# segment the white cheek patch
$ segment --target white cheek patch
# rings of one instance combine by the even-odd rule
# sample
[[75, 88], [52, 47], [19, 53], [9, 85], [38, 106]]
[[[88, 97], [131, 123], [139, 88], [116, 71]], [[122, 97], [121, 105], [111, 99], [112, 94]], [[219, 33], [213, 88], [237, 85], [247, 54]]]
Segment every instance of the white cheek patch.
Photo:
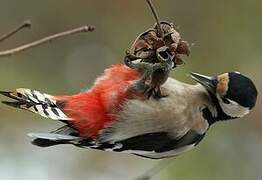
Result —
[[240, 105], [236, 102], [229, 99], [227, 99], [230, 103], [228, 104], [224, 103], [220, 96], [218, 94], [217, 97], [219, 101], [219, 103], [224, 113], [231, 117], [238, 117], [238, 118], [242, 117], [246, 115], [250, 112], [249, 108], [245, 107], [244, 107]]

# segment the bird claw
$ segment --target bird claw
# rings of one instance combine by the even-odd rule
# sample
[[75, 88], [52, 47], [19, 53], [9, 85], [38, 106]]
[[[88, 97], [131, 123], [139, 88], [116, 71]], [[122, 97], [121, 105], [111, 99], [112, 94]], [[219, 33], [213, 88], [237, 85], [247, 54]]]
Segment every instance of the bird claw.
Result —
[[[128, 67], [142, 71], [143, 73], [142, 77], [137, 81], [137, 89], [138, 89], [142, 87], [145, 89], [142, 90], [144, 94], [148, 99], [152, 96], [157, 99], [159, 99], [168, 95], [166, 94], [161, 93], [160, 86], [165, 82], [162, 82], [157, 78], [154, 81], [155, 84], [152, 84], [153, 74], [158, 71], [161, 70], [162, 74], [156, 76], [161, 76], [159, 79], [166, 79], [162, 77], [164, 77], [168, 76], [169, 72], [171, 71], [174, 66], [173, 58], [176, 56], [169, 53], [169, 48], [166, 46], [164, 46], [158, 49], [157, 49], [155, 58], [159, 61], [157, 62], [151, 62], [150, 63], [151, 59], [144, 59], [145, 57], [142, 58], [139, 56], [134, 55], [127, 51], [126, 54], [125, 59], [125, 63]], [[135, 60], [139, 60], [137, 59], [141, 59], [141, 61], [132, 62]], [[148, 86], [144, 85], [148, 84]], [[155, 75], [154, 78], [156, 77]]]
[[150, 97], [153, 97], [155, 99], [159, 100], [159, 99], [167, 97], [169, 95], [166, 89], [162, 87], [155, 88], [151, 87], [150, 87], [144, 91], [144, 95], [148, 98], [146, 99], [150, 99]]

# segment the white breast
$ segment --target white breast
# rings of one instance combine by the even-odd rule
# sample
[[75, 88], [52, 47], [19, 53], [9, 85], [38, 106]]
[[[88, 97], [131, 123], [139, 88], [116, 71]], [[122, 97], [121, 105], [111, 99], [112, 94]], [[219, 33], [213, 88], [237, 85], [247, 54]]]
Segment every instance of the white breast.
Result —
[[148, 133], [161, 132], [169, 132], [175, 137], [182, 137], [190, 129], [194, 129], [196, 132], [203, 133], [207, 130], [208, 124], [205, 119], [203, 119], [201, 110], [209, 103], [209, 99], [204, 89], [199, 86], [194, 86], [182, 83], [170, 77], [167, 82], [162, 86], [168, 90], [169, 97], [163, 98], [159, 100], [151, 99], [143, 101], [139, 100], [129, 100], [123, 105], [123, 109], [118, 116], [118, 120], [112, 125], [111, 125], [106, 129], [101, 132], [103, 140], [113, 142], [118, 141], [139, 135]]

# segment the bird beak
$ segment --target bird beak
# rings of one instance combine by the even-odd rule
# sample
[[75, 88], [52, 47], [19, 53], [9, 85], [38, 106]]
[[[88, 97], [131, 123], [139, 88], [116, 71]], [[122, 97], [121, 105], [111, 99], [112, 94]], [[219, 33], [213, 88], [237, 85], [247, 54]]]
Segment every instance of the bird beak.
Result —
[[214, 77], [207, 76], [196, 73], [191, 73], [191, 78], [193, 79], [202, 85], [210, 92], [214, 94], [216, 93], [216, 78]]

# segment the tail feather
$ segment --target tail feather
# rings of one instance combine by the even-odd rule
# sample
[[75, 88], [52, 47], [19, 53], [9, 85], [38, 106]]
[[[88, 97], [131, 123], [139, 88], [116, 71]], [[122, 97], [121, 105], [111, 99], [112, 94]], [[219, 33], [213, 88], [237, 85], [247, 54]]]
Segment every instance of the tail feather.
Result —
[[29, 133], [28, 135], [33, 138], [35, 138], [30, 142], [34, 145], [42, 147], [47, 147], [62, 144], [72, 144], [78, 146], [82, 146], [80, 145], [84, 144], [87, 146], [91, 146], [93, 141], [91, 138], [79, 137], [77, 131], [67, 125], [64, 126], [49, 133]]
[[82, 139], [82, 138], [75, 136], [67, 135], [52, 133], [30, 133], [27, 135], [33, 138], [48, 139], [48, 140], [57, 141], [66, 141], [77, 140]]
[[89, 148], [95, 144], [94, 139], [87, 137], [81, 137], [78, 131], [70, 126], [71, 122], [67, 121], [72, 119], [66, 115], [63, 111], [66, 100], [58, 100], [58, 98], [50, 95], [39, 92], [39, 91], [21, 88], [12, 91], [0, 91], [0, 94], [12, 99], [11, 101], [3, 101], [2, 103], [6, 104], [6, 105], [25, 110], [38, 114], [44, 117], [62, 121], [66, 123], [67, 125], [52, 131], [48, 133], [33, 133], [27, 134], [34, 139], [30, 142], [34, 145], [42, 147], [47, 147], [56, 145], [61, 144], [72, 144], [80, 147], [84, 146]]
[[1, 94], [14, 100], [15, 101], [3, 101], [2, 103], [13, 107], [22, 109], [27, 110], [31, 112], [36, 113], [44, 117], [49, 118], [56, 120], [70, 120], [72, 119], [67, 116], [66, 116], [60, 106], [60, 102], [57, 102], [53, 96], [44, 93], [40, 93], [39, 91], [22, 88], [18, 88], [20, 89], [16, 89], [14, 92], [6, 91], [0, 91], [0, 95]]
[[46, 139], [36, 138], [37, 139], [33, 139], [31, 142], [32, 144], [40, 147], [48, 147], [61, 144], [67, 144], [63, 142], [59, 142]]
[[61, 144], [71, 144], [75, 141], [77, 141], [81, 139], [82, 138], [77, 137], [78, 135], [78, 134], [75, 129], [72, 128], [67, 125], [66, 125], [62, 127], [50, 132], [51, 133], [30, 133], [27, 135], [33, 138], [35, 138], [30, 142], [34, 145], [42, 147], [47, 147], [56, 145]]
[[33, 144], [42, 147], [47, 147], [60, 144], [78, 144], [79, 141], [83, 140], [83, 138], [69, 135], [65, 135], [52, 133], [32, 133], [28, 134], [30, 137], [35, 138], [30, 142]]

